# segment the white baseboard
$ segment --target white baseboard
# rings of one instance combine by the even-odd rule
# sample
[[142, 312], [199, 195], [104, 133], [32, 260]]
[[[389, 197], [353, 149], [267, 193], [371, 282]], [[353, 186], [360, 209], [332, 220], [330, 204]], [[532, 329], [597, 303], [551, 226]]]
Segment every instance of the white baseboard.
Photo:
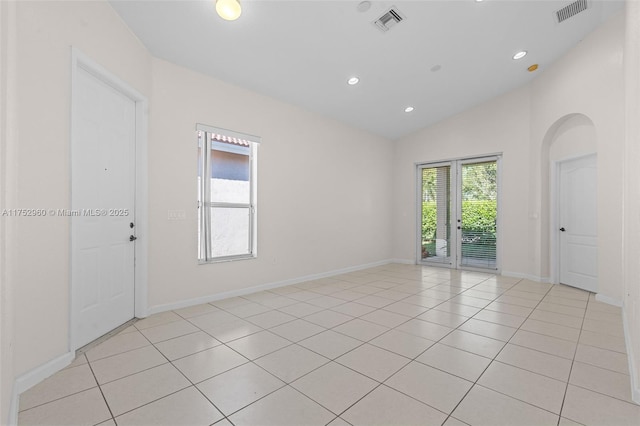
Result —
[[632, 399], [635, 403], [640, 405], [640, 383], [638, 375], [640, 366], [636, 365], [636, 359], [628, 325], [626, 308], [623, 306], [622, 312], [623, 318], [623, 329], [628, 362], [631, 385], [631, 395]]
[[9, 410], [8, 421], [8, 426], [16, 426], [18, 421], [19, 401], [19, 396], [14, 381], [14, 386], [13, 386], [10, 404]]
[[148, 315], [159, 313], [171, 310], [179, 309], [220, 300], [233, 297], [241, 296], [267, 290], [319, 279], [361, 270], [394, 263], [401, 263], [392, 258], [386, 260], [320, 273], [274, 282], [226, 292], [189, 299], [173, 303], [158, 305], [151, 307], [147, 310]]
[[407, 259], [393, 258], [395, 259], [390, 259], [389, 263], [405, 264], [410, 265], [416, 265], [416, 261], [412, 259]]
[[16, 378], [14, 384], [12, 393], [9, 417], [9, 425], [13, 426], [17, 424], [19, 408], [19, 395], [69, 365], [75, 357], [75, 352], [67, 352], [42, 365], [23, 374]]
[[622, 301], [608, 296], [603, 295], [598, 293], [595, 297], [596, 301], [597, 301], [611, 305], [618, 307], [622, 307], [623, 305]]
[[551, 282], [550, 277], [544, 277], [528, 274], [518, 272], [506, 271], [503, 270], [501, 274], [501, 275], [509, 277], [525, 279], [532, 281], [543, 283], [549, 283]]

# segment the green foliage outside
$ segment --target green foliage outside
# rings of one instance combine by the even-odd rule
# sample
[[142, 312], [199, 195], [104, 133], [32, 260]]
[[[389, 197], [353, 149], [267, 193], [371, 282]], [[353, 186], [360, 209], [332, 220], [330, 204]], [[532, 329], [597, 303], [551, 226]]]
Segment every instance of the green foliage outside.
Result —
[[436, 226], [436, 202], [435, 201], [431, 202], [423, 202], [422, 207], [422, 241], [425, 242], [435, 238]]
[[[495, 222], [497, 215], [496, 209], [497, 205], [495, 200], [474, 201], [469, 200], [462, 202], [462, 214], [463, 234], [491, 234], [495, 239]], [[436, 201], [432, 202], [424, 202], [422, 205], [422, 238], [424, 242], [435, 238], [436, 228]]]
[[[464, 164], [461, 168], [462, 210], [462, 250], [463, 256], [486, 258], [495, 258], [497, 203], [496, 199], [497, 191], [497, 165], [495, 161], [489, 162]], [[451, 182], [451, 166], [441, 166], [422, 170], [422, 235], [423, 257], [433, 256], [435, 252], [437, 211], [436, 199], [443, 203], [450, 203], [449, 195]], [[448, 213], [446, 220], [450, 219]]]
[[[497, 204], [495, 200], [475, 201], [463, 201], [462, 216], [462, 252], [463, 256], [486, 258], [495, 258], [496, 236], [495, 222]], [[436, 252], [435, 248], [436, 226], [436, 202], [425, 202], [422, 206], [422, 228], [423, 256], [433, 256]]]

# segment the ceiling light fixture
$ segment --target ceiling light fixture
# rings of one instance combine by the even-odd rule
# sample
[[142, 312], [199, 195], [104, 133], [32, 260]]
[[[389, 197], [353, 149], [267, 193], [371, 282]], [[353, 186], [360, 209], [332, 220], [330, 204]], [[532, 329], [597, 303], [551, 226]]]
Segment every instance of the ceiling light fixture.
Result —
[[517, 60], [522, 58], [527, 55], [527, 51], [518, 51], [513, 57], [514, 60]]
[[413, 111], [414, 111], [414, 107], [410, 106], [406, 107], [404, 110], [404, 112], [409, 113]]
[[238, 19], [242, 13], [242, 9], [239, 0], [216, 0], [215, 4], [216, 10], [219, 16], [225, 20], [232, 21]]
[[357, 10], [362, 13], [368, 11], [371, 7], [371, 2], [367, 0], [360, 2], [357, 6]]
[[355, 85], [359, 83], [359, 78], [355, 76], [349, 78], [347, 82], [350, 85]]

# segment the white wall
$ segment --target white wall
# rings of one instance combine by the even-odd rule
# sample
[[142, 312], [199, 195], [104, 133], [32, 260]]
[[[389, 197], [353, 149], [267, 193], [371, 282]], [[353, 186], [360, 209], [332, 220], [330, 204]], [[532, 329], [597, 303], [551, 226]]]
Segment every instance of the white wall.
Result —
[[[149, 170], [150, 174], [150, 212], [149, 305], [155, 310], [183, 301], [334, 270], [387, 260], [390, 255], [390, 247], [391, 142], [298, 108], [154, 58], [150, 132]], [[196, 203], [197, 161], [196, 122], [260, 136], [263, 140], [258, 151], [258, 259], [202, 265], [197, 265], [197, 214]], [[186, 211], [186, 221], [167, 221], [167, 209]]]
[[[415, 240], [416, 236], [415, 163], [502, 152], [502, 269], [505, 274], [523, 275], [545, 279], [549, 278], [549, 169], [551, 142], [556, 141], [551, 156], [556, 157], [597, 149], [599, 173], [598, 190], [599, 273], [604, 279], [600, 280], [600, 294], [620, 301], [622, 297], [621, 273], [622, 219], [620, 208], [622, 191], [623, 93], [622, 74], [623, 16], [619, 14], [592, 33], [556, 63], [539, 71], [539, 75], [532, 83], [397, 141], [394, 164], [394, 194], [394, 258], [415, 259]], [[587, 117], [561, 126], [571, 114], [582, 114]], [[590, 127], [592, 122], [595, 127], [596, 142]], [[582, 138], [585, 145], [575, 141]]]
[[416, 260], [416, 163], [428, 162], [498, 153], [503, 153], [502, 169], [501, 228], [503, 249], [502, 254], [502, 268], [504, 272], [529, 273], [527, 231], [529, 224], [527, 213], [527, 192], [521, 186], [527, 181], [529, 146], [528, 123], [530, 112], [530, 88], [523, 87], [397, 141], [394, 162], [394, 258]]
[[[16, 31], [15, 2], [0, 2], [0, 210], [4, 210], [10, 204], [14, 194], [15, 179], [14, 150], [16, 137], [15, 106], [16, 94], [15, 87], [16, 69], [15, 65]], [[14, 283], [10, 277], [11, 254], [10, 247], [14, 237], [10, 226], [10, 218], [0, 215], [0, 424], [6, 424], [10, 412], [13, 387], [14, 304], [13, 293]]]
[[[106, 2], [17, 2], [16, 6], [16, 103], [16, 139], [2, 137], [1, 151], [15, 167], [15, 181], [1, 182], [3, 192], [11, 182], [12, 193], [2, 193], [8, 208], [69, 208], [70, 45], [76, 47], [150, 98], [149, 178], [149, 306], [154, 309], [212, 295], [388, 259], [415, 259], [415, 163], [503, 152], [503, 271], [538, 276], [548, 274], [543, 221], [544, 206], [542, 153], [548, 130], [566, 114], [579, 112], [590, 118], [596, 128], [599, 164], [599, 216], [609, 220], [600, 224], [600, 274], [608, 278], [601, 291], [613, 298], [622, 298], [621, 274], [622, 220], [622, 86], [622, 17], [614, 18], [528, 85], [398, 141], [395, 147], [385, 140], [309, 112], [187, 70], [151, 57]], [[6, 421], [7, 391], [14, 379], [68, 351], [69, 218], [40, 218], [2, 221], [6, 234], [20, 237], [5, 240], [6, 269], [0, 275], [0, 291], [13, 299], [12, 311], [0, 304], [2, 365], [0, 422]], [[196, 148], [194, 128], [196, 122], [259, 135], [264, 139], [259, 154], [259, 209], [258, 260], [198, 266], [196, 258]], [[634, 312], [634, 347], [638, 355], [638, 273], [627, 275], [627, 312]], [[185, 221], [167, 221], [167, 210], [186, 210]], [[628, 239], [627, 259], [636, 259], [640, 249]], [[630, 133], [626, 150], [633, 151], [640, 132]], [[7, 57], [4, 47], [0, 64], [3, 71]], [[640, 232], [635, 215], [629, 222]], [[4, 1], [0, 21], [6, 22]]]
[[[152, 58], [106, 2], [46, 2], [16, 3], [17, 98], [15, 110], [17, 137], [6, 150], [15, 152], [11, 164], [17, 164], [13, 197], [7, 208], [70, 208], [69, 144], [71, 45], [77, 48], [150, 99], [149, 177], [150, 255], [149, 304], [151, 309], [219, 293], [386, 260], [389, 256], [390, 218], [388, 207], [391, 190], [391, 143], [325, 118]], [[8, 419], [9, 396], [14, 380], [68, 352], [69, 218], [49, 217], [44, 218], [5, 220], [8, 234], [20, 235], [19, 239], [5, 241], [11, 258], [9, 275], [2, 279], [3, 304], [13, 292], [12, 310], [2, 307], [2, 424]], [[196, 145], [194, 129], [196, 121], [263, 136], [259, 159], [259, 256], [258, 260], [198, 266], [196, 255]], [[167, 222], [167, 209], [187, 210], [187, 221]], [[3, 48], [3, 65], [7, 55]]]
[[625, 285], [623, 311], [625, 326], [627, 350], [630, 363], [630, 369], [633, 397], [634, 401], [640, 404], [640, 248], [640, 171], [638, 165], [640, 161], [640, 116], [640, 2], [628, 1], [626, 5], [625, 70], [625, 86], [626, 98], [625, 102], [626, 118], [624, 188], [624, 279]]
[[598, 293], [605, 297], [618, 301], [622, 300], [622, 200], [623, 177], [622, 173], [624, 130], [624, 88], [622, 63], [624, 39], [624, 16], [621, 12], [592, 33], [554, 64], [543, 71], [531, 84], [530, 153], [529, 207], [531, 216], [537, 215], [540, 219], [532, 223], [530, 245], [537, 248], [533, 255], [536, 260], [532, 274], [544, 277], [550, 276], [549, 237], [550, 216], [549, 189], [549, 151], [564, 120], [575, 114], [582, 114], [593, 123], [597, 139], [598, 169], [598, 262], [599, 286]]
[[593, 122], [583, 115], [575, 115], [570, 117], [560, 125], [553, 136], [549, 149], [549, 157], [550, 161], [561, 161], [598, 152], [597, 139]]
[[[70, 208], [70, 171], [69, 156], [71, 45], [76, 47], [144, 94], [150, 93], [150, 56], [107, 2], [45, 2], [17, 2], [17, 98], [18, 138], [15, 144], [16, 178], [14, 208]], [[9, 225], [16, 236], [9, 249], [13, 257], [10, 280], [14, 285], [14, 324], [15, 328], [14, 367], [10, 377], [16, 377], [68, 352], [69, 250], [69, 218], [59, 217], [13, 218]]]
[[[391, 171], [391, 142], [320, 116], [152, 58], [107, 2], [45, 2], [17, 2], [17, 100], [16, 105], [18, 138], [13, 142], [16, 168], [15, 197], [7, 207], [34, 208], [70, 208], [69, 142], [71, 45], [150, 98], [149, 170], [150, 272], [148, 301], [152, 309], [221, 293], [389, 259]], [[8, 231], [20, 236], [6, 250], [12, 256], [10, 281], [13, 294], [13, 360], [2, 357], [2, 421], [8, 401], [4, 394], [16, 378], [68, 352], [69, 248], [69, 217], [7, 220]], [[259, 209], [258, 260], [198, 266], [196, 254], [196, 172], [197, 148], [194, 129], [197, 122], [262, 136], [264, 142], [259, 151]], [[167, 221], [168, 209], [187, 211], [187, 221]], [[11, 355], [9, 338], [2, 337], [2, 354]], [[3, 328], [12, 322], [2, 320]]]

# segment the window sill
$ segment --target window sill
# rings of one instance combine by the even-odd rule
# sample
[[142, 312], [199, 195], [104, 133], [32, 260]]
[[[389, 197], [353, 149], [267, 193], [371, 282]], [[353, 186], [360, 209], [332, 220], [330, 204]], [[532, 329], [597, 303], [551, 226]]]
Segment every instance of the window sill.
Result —
[[239, 255], [220, 257], [215, 258], [207, 260], [203, 260], [199, 259], [198, 262], [199, 265], [213, 264], [216, 263], [231, 262], [244, 260], [248, 260], [257, 259], [257, 255], [253, 254], [249, 254], [247, 255]]

